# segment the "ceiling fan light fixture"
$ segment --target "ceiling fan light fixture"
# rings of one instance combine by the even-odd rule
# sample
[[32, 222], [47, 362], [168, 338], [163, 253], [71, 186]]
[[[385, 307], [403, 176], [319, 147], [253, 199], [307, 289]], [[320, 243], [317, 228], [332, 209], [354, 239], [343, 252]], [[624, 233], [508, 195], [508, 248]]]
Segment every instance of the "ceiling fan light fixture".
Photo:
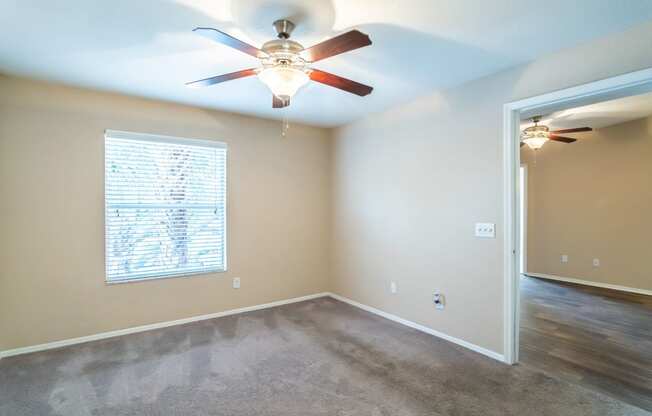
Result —
[[206, 27], [197, 27], [192, 31], [225, 46], [230, 47], [258, 59], [262, 67], [255, 67], [185, 83], [190, 87], [203, 87], [251, 76], [258, 75], [259, 80], [269, 87], [273, 95], [272, 108], [284, 108], [290, 105], [290, 100], [309, 80], [360, 96], [366, 96], [372, 92], [372, 87], [311, 67], [315, 62], [373, 44], [369, 36], [357, 30], [351, 30], [307, 48], [289, 38], [295, 26], [291, 21], [281, 19], [273, 23], [278, 38], [264, 43], [260, 49], [217, 29]]
[[522, 142], [526, 144], [530, 149], [534, 150], [538, 150], [543, 147], [543, 146], [549, 139], [547, 133], [541, 133], [537, 132], [537, 133], [530, 135], [526, 135], [522, 138]]
[[258, 75], [259, 79], [266, 85], [267, 85], [274, 95], [283, 100], [288, 100], [294, 96], [299, 89], [307, 83], [310, 79], [307, 73], [302, 70], [287, 66], [276, 66], [262, 70]]

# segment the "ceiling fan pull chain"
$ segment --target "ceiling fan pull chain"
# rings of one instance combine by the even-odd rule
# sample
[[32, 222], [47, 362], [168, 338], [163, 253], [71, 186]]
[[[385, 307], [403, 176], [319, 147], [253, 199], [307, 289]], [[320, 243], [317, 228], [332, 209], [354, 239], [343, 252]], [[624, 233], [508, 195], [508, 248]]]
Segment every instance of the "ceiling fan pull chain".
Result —
[[289, 123], [287, 115], [287, 108], [286, 106], [283, 110], [284, 113], [282, 123], [281, 136], [286, 138], [287, 132], [289, 129]]

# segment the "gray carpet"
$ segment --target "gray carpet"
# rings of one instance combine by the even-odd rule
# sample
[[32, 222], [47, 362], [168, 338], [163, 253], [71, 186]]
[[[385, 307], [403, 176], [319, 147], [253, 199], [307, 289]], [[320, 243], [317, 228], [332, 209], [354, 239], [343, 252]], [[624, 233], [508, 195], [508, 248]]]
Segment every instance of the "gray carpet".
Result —
[[191, 415], [298, 415], [367, 415], [371, 416], [446, 415], [632, 415], [643, 415], [648, 413], [594, 392], [549, 377], [524, 367], [511, 367], [433, 337], [391, 322], [331, 299], [324, 298], [302, 303], [116, 338], [55, 350], [0, 360], [0, 414], [4, 416], [41, 415], [153, 415], [168, 416]]

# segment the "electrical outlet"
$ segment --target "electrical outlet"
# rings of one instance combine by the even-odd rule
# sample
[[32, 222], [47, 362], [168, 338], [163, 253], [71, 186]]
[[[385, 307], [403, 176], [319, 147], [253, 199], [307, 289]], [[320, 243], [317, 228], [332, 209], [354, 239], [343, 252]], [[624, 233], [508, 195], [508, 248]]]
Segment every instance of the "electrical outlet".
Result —
[[594, 258], [592, 262], [593, 267], [600, 267], [600, 260], [598, 258]]
[[564, 254], [562, 255], [561, 256], [561, 263], [568, 263], [568, 255]]
[[495, 223], [475, 223], [475, 236], [481, 238], [495, 238]]
[[438, 291], [434, 293], [433, 298], [433, 302], [435, 305], [436, 309], [444, 309], [444, 296]]
[[392, 294], [396, 294], [397, 292], [397, 286], [396, 282], [392, 281], [391, 283], [390, 281], [390, 291]]
[[241, 281], [239, 277], [234, 277], [233, 280], [233, 288], [235, 289], [239, 289], [241, 285]]

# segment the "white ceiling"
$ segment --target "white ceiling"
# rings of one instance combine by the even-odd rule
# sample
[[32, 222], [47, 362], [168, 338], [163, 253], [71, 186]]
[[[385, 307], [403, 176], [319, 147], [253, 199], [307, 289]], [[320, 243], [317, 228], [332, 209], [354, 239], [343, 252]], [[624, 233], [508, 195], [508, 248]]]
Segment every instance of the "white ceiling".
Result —
[[[548, 126], [552, 129], [562, 129], [578, 127], [590, 127], [594, 129], [602, 128], [634, 120], [648, 117], [652, 115], [652, 93], [648, 93], [613, 100], [605, 101], [588, 105], [555, 112], [542, 118], [541, 123]], [[523, 120], [521, 123], [522, 128], [529, 127], [532, 123], [528, 120]]]
[[[87, 87], [266, 117], [282, 118], [284, 110], [289, 119], [322, 126], [336, 126], [401, 103], [434, 90], [453, 86], [534, 59], [538, 56], [628, 28], [652, 18], [652, 0], [615, 1], [611, 0], [491, 0], [373, 0], [122, 0], [100, 1], [76, 0], [0, 0], [0, 72], [32, 77]], [[314, 66], [375, 87], [373, 94], [363, 98], [315, 83], [310, 84], [299, 92], [287, 110], [272, 109], [270, 92], [254, 77], [237, 80], [199, 90], [185, 88], [185, 82], [254, 66], [258, 63], [254, 58], [193, 34], [191, 30], [198, 26], [216, 27], [257, 46], [274, 37], [271, 21], [288, 16], [299, 25], [292, 38], [308, 46], [353, 27], [369, 34], [374, 44], [318, 63]]]

